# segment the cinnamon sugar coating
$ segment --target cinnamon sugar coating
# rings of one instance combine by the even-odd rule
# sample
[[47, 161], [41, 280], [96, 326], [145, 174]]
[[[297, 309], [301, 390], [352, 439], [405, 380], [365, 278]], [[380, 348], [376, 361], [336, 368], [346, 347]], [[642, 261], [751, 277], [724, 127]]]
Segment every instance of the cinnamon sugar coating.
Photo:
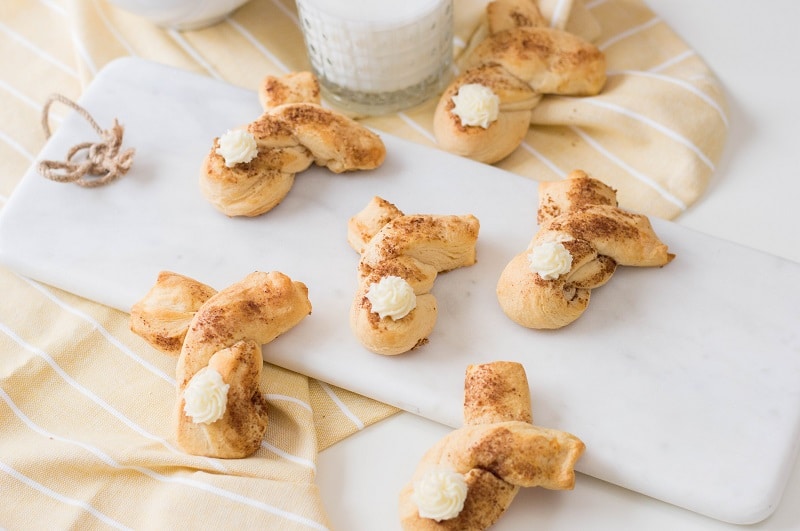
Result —
[[[375, 353], [386, 355], [401, 354], [425, 344], [436, 323], [438, 312], [437, 300], [430, 292], [438, 274], [474, 264], [476, 260], [476, 245], [480, 224], [473, 215], [406, 215], [393, 204], [380, 197], [374, 197], [363, 209], [348, 221], [348, 242], [360, 255], [358, 270], [359, 286], [351, 306], [350, 325], [354, 334], [365, 348]], [[387, 317], [382, 318], [373, 311], [372, 304], [366, 295], [371, 285], [388, 276], [396, 276], [406, 281], [412, 288], [416, 297], [416, 306], [409, 314], [397, 320]]]
[[[540, 204], [537, 217], [541, 225], [526, 250], [514, 257], [507, 265], [499, 277], [496, 290], [501, 308], [508, 317], [522, 326], [539, 329], [557, 329], [572, 323], [588, 308], [592, 289], [602, 286], [609, 281], [618, 266], [660, 267], [670, 262], [675, 257], [655, 233], [647, 216], [624, 211], [618, 207], [614, 189], [576, 169], [563, 181], [539, 184]], [[572, 262], [569, 272], [551, 280], [545, 279], [532, 270], [528, 255], [536, 246], [547, 242], [560, 242], [570, 254]]]
[[326, 167], [335, 173], [375, 169], [383, 163], [386, 153], [385, 146], [378, 135], [350, 118], [320, 105], [318, 80], [309, 72], [298, 72], [281, 77], [267, 76], [259, 87], [258, 96], [264, 110], [263, 114], [246, 125], [245, 129], [254, 138], [258, 151], [256, 157], [248, 163], [239, 163], [229, 168], [217, 150], [220, 139], [216, 139], [202, 164], [200, 174], [200, 189], [205, 198], [220, 211], [229, 216], [259, 216], [276, 207], [286, 196], [292, 188], [296, 174], [304, 171], [313, 164]]
[[[468, 366], [466, 370], [464, 396], [465, 426], [449, 433], [424, 454], [411, 479], [401, 490], [399, 501], [400, 522], [404, 530], [484, 530], [495, 524], [510, 505], [521, 487], [539, 487], [557, 490], [568, 490], [574, 488], [576, 463], [585, 450], [585, 445], [578, 437], [563, 431], [535, 426], [533, 422], [529, 386], [523, 365], [515, 362], [496, 361], [490, 363]], [[422, 517], [414, 500], [414, 485], [430, 471], [443, 468], [462, 474], [468, 487], [464, 508], [455, 517], [440, 521]]]
[[[173, 416], [177, 443], [183, 451], [191, 454], [222, 458], [239, 458], [248, 456], [258, 450], [266, 430], [268, 421], [267, 405], [260, 388], [263, 363], [261, 347], [294, 327], [312, 311], [306, 286], [279, 272], [253, 272], [238, 282], [218, 292], [188, 277], [163, 271], [152, 289], [132, 308], [131, 329], [157, 348], [173, 354], [178, 341], [179, 355], [176, 368], [177, 393]], [[197, 373], [206, 368], [216, 370], [228, 386], [226, 406], [222, 417], [210, 423], [197, 423], [185, 413], [183, 392]]]
[[[486, 4], [488, 34], [473, 47], [467, 51], [462, 73], [454, 79], [441, 96], [434, 113], [434, 133], [438, 144], [447, 151], [479, 161], [492, 164], [506, 158], [521, 144], [530, 126], [532, 111], [546, 94], [589, 96], [599, 94], [606, 82], [606, 57], [595, 45], [569, 32], [548, 27], [534, 0], [497, 0]], [[500, 100], [498, 119], [485, 128], [479, 125], [463, 125], [460, 117], [454, 113], [453, 97], [457, 95], [462, 87], [471, 84], [479, 84], [490, 88]]]

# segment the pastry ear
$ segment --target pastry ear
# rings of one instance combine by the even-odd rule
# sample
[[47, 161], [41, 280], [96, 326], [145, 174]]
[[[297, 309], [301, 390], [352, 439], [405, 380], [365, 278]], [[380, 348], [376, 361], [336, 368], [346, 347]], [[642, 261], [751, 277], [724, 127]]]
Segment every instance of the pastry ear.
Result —
[[362, 262], [373, 267], [382, 262], [401, 256], [408, 256], [434, 267], [439, 273], [462, 267], [472, 265], [476, 262], [476, 245], [480, 224], [477, 218], [471, 215], [405, 215], [393, 219], [379, 230], [362, 251]]
[[288, 103], [308, 103], [321, 104], [320, 87], [317, 78], [310, 72], [304, 71], [289, 73], [283, 76], [275, 76], [269, 75], [264, 77], [258, 87], [257, 93], [262, 109], [267, 110]]
[[183, 344], [176, 371], [179, 388], [185, 386], [195, 373], [207, 365], [212, 355], [238, 341], [250, 339], [261, 345], [267, 344], [296, 325], [311, 313], [312, 309], [306, 285], [279, 272], [260, 272], [256, 271], [219, 292], [207, 301], [194, 316]]
[[530, 390], [525, 369], [519, 362], [498, 361], [491, 363], [469, 365], [466, 370], [464, 389], [464, 400], [463, 413], [465, 425], [488, 424], [507, 421], [533, 422]]
[[179, 354], [191, 320], [203, 304], [216, 293], [215, 289], [188, 277], [168, 271], [161, 271], [158, 276], [156, 282], [144, 297], [132, 306], [129, 321], [131, 331], [143, 338], [152, 346], [162, 352], [172, 355]]
[[335, 173], [374, 169], [383, 163], [386, 153], [385, 146], [378, 135], [350, 118], [320, 105], [320, 89], [317, 79], [309, 72], [298, 72], [279, 77], [267, 75], [259, 86], [258, 97], [265, 112], [245, 126], [247, 140], [237, 138], [239, 148], [246, 144], [248, 157], [238, 162], [227, 161], [219, 152], [220, 138], [215, 139], [212, 147], [204, 159], [200, 173], [200, 191], [216, 209], [229, 216], [258, 216], [271, 210], [283, 200], [293, 186], [295, 174], [304, 171], [313, 163], [326, 167]]
[[326, 167], [336, 173], [358, 170], [368, 170], [376, 168], [382, 164], [386, 155], [386, 149], [380, 137], [354, 120], [333, 110], [309, 103], [289, 103], [267, 111], [270, 116], [286, 125], [291, 131], [298, 144], [309, 151], [316, 164]]
[[548, 25], [547, 21], [541, 13], [536, 3], [532, 0], [495, 0], [487, 4], [486, 11], [487, 18], [490, 33], [496, 33], [506, 30], [524, 26], [537, 27], [543, 27]]
[[606, 56], [593, 44], [569, 32], [547, 27], [518, 27], [490, 35], [473, 50], [465, 65], [467, 69], [485, 64], [497, 64], [525, 83], [537, 93], [577, 96], [597, 95], [602, 89], [606, 80]]
[[537, 215], [537, 221], [540, 226], [563, 213], [588, 206], [601, 205], [618, 206], [615, 190], [601, 181], [592, 178], [585, 172], [581, 170], [574, 170], [564, 180], [554, 181], [542, 181], [538, 184], [539, 204]]
[[586, 241], [596, 250], [598, 255], [610, 257], [620, 265], [633, 266], [663, 266], [670, 262], [675, 256], [669, 252], [667, 245], [659, 239], [646, 216], [629, 212], [607, 205], [588, 206], [563, 214], [540, 227], [532, 242], [532, 247], [544, 242], [557, 241], [568, 238]]
[[375, 196], [361, 211], [348, 220], [348, 229], [347, 238], [348, 242], [353, 249], [361, 254], [366, 245], [381, 228], [394, 219], [403, 215], [402, 211], [393, 204], [380, 197]]

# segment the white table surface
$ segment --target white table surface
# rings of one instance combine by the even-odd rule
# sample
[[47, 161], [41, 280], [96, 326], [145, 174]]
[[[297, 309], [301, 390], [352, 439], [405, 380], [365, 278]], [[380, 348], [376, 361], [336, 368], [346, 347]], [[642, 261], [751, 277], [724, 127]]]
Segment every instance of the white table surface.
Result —
[[[728, 96], [730, 128], [726, 150], [705, 196], [675, 221], [687, 227], [799, 262], [800, 258], [800, 166], [797, 161], [800, 150], [800, 135], [794, 126], [800, 123], [800, 103], [797, 98], [800, 75], [796, 54], [800, 49], [800, 33], [795, 26], [800, 17], [800, 3], [788, 0], [754, 3], [741, 0], [646, 0], [653, 10], [701, 55], [720, 78]], [[398, 529], [397, 494], [413, 472], [422, 454], [450, 429], [406, 412], [367, 428], [320, 453], [317, 469], [318, 483], [334, 529], [351, 530]], [[501, 531], [540, 529], [551, 531], [568, 530], [734, 530], [743, 526], [723, 523], [584, 475], [578, 475], [574, 492], [553, 492], [540, 489], [524, 489], [494, 529]], [[769, 518], [747, 529], [800, 530], [800, 461], [794, 467], [781, 502]]]

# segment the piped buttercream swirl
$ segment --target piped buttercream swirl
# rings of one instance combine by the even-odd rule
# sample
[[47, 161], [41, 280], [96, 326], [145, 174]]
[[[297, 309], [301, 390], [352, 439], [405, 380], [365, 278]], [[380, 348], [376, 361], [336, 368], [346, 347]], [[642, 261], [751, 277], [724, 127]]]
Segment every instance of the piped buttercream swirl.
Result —
[[456, 517], [462, 510], [467, 496], [468, 488], [464, 476], [450, 469], [436, 468], [426, 472], [420, 480], [414, 483], [413, 500], [417, 506], [419, 515], [424, 518], [429, 518], [437, 521], [448, 520]]
[[204, 367], [191, 378], [183, 392], [184, 404], [184, 412], [196, 423], [211, 424], [223, 416], [227, 405], [227, 395], [230, 385], [226, 384], [218, 371], [209, 367]]
[[416, 296], [413, 289], [407, 281], [400, 277], [390, 275], [382, 278], [377, 282], [371, 284], [366, 294], [367, 299], [371, 302], [372, 312], [377, 313], [380, 318], [390, 317], [394, 320], [401, 319], [410, 313], [416, 306]]
[[223, 157], [227, 167], [232, 167], [240, 163], [249, 163], [258, 153], [257, 144], [253, 135], [247, 131], [240, 129], [229, 130], [220, 137], [218, 142], [219, 146], [216, 150], [216, 153]]

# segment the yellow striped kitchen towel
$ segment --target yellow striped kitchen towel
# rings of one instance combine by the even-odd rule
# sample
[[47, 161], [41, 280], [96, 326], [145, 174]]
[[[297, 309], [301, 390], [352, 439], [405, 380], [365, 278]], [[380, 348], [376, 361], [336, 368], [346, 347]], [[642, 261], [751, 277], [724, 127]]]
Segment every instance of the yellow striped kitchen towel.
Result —
[[[640, 0], [540, 0], [541, 11], [554, 27], [565, 28], [591, 40], [607, 55], [609, 80], [602, 94], [592, 98], [546, 97], [534, 111], [532, 125], [521, 147], [496, 166], [536, 180], [561, 180], [574, 169], [582, 169], [616, 188], [622, 207], [671, 220], [691, 206], [704, 193], [726, 142], [728, 123], [723, 89], [707, 64]], [[135, 55], [207, 74], [246, 88], [255, 88], [263, 75], [310, 69], [293, 0], [251, 0], [220, 25], [198, 31], [160, 30], [142, 19], [97, 1], [72, 0], [75, 33], [79, 51], [78, 65], [85, 85], [104, 64], [121, 55]], [[436, 148], [432, 132], [432, 117], [436, 98], [401, 113], [362, 120], [369, 126]], [[473, 41], [478, 39], [485, 19], [485, 0], [456, 0], [455, 65]]]
[[[270, 406], [269, 428], [261, 447], [251, 459], [219, 460], [185, 455], [174, 445], [172, 420], [175, 358], [160, 354], [129, 331], [128, 315], [34, 281], [0, 267], [0, 528], [11, 530], [62, 529], [174, 529], [211, 527], [221, 529], [327, 529], [331, 528], [315, 483], [317, 452], [396, 412], [395, 408], [267, 363], [261, 385]], [[0, 5], [0, 210], [45, 143], [40, 120], [43, 105], [53, 91], [76, 101], [97, 70], [109, 60], [128, 53], [124, 45], [119, 49], [97, 40], [94, 47], [78, 37], [77, 29], [88, 19], [87, 7], [97, 7], [99, 27], [105, 27], [105, 5], [100, 2], [75, 3], [55, 0], [5, 0]], [[131, 19], [140, 39], [161, 34], [146, 46], [164, 46], [150, 53], [162, 59], [177, 55], [174, 65], [202, 71], [166, 33]], [[54, 130], [70, 109], [54, 105], [50, 114]]]
[[[157, 352], [128, 330], [127, 314], [0, 269], [0, 529], [206, 528], [325, 529], [330, 527], [315, 484], [317, 452], [396, 412], [395, 408], [268, 364], [261, 384], [271, 409], [269, 430], [259, 451], [245, 460], [219, 460], [183, 455], [172, 440], [175, 359]], [[609, 84], [596, 99], [545, 98], [536, 110], [526, 142], [499, 166], [528, 178], [558, 180], [578, 166], [617, 187], [623, 206], [671, 219], [700, 198], [724, 144], [727, 126], [723, 93], [710, 68], [640, 0], [541, 0], [541, 7], [553, 25], [582, 33], [602, 48], [609, 58]], [[39, 116], [50, 93], [58, 92], [75, 101], [101, 68], [120, 56], [137, 56], [217, 78], [253, 90], [263, 76], [309, 68], [293, 0], [251, 0], [218, 25], [186, 33], [159, 28], [102, 0], [3, 0], [0, 9], [0, 210], [45, 143]], [[369, 126], [435, 148], [431, 124], [435, 99], [405, 112], [363, 120]], [[460, 58], [481, 29], [486, 0], [455, 0], [455, 55]], [[70, 109], [57, 105], [50, 114], [54, 129]]]

